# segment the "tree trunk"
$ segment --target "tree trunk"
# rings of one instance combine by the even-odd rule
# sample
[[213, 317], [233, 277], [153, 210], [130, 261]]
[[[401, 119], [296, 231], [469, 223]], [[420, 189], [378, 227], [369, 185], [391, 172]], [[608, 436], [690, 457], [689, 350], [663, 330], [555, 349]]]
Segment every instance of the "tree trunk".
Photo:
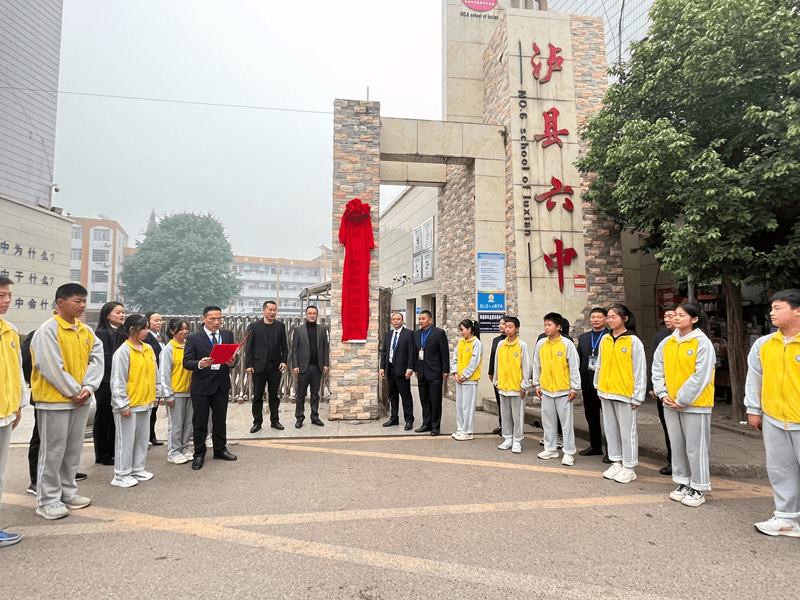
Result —
[[747, 354], [745, 342], [742, 309], [742, 301], [741, 286], [733, 283], [729, 277], [723, 277], [722, 282], [726, 305], [728, 360], [732, 398], [732, 417], [736, 422], [746, 420], [744, 402], [744, 396], [747, 362]]

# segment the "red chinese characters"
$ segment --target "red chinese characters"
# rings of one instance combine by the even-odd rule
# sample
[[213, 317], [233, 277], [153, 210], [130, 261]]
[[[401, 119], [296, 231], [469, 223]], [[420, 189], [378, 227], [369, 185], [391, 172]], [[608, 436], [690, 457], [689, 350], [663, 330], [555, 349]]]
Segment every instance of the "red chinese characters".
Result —
[[539, 48], [535, 42], [533, 45], [534, 54], [531, 59], [531, 63], [533, 67], [533, 75], [541, 84], [550, 81], [553, 71], [562, 71], [564, 59], [557, 55], [562, 49], [553, 45], [552, 43], [549, 44], [550, 52], [549, 57], [546, 63], [548, 67], [547, 73], [544, 77], [540, 78], [541, 69], [543, 64], [542, 62], [536, 62], [535, 58], [541, 53]]
[[543, 112], [544, 120], [544, 133], [535, 135], [534, 140], [539, 141], [544, 140], [541, 148], [545, 148], [555, 143], [560, 147], [563, 147], [563, 143], [559, 136], [569, 134], [568, 129], [558, 129], [558, 117], [560, 112], [554, 107], [549, 110]]
[[[547, 210], [551, 210], [556, 206], [556, 202], [552, 200], [552, 197], [558, 194], [571, 195], [575, 192], [571, 186], [563, 186], [562, 182], [557, 177], [551, 177], [551, 183], [552, 187], [550, 191], [540, 194], [535, 195], [535, 200], [539, 202], [547, 201], [546, 206]], [[564, 200], [563, 208], [571, 212], [574, 210], [574, 205], [570, 198], [566, 197]]]
[[559, 290], [563, 294], [564, 282], [564, 265], [570, 265], [572, 260], [577, 258], [577, 252], [572, 248], [565, 248], [562, 239], [555, 239], [555, 245], [556, 249], [555, 253], [544, 255], [545, 264], [550, 272], [557, 269], [558, 275]]

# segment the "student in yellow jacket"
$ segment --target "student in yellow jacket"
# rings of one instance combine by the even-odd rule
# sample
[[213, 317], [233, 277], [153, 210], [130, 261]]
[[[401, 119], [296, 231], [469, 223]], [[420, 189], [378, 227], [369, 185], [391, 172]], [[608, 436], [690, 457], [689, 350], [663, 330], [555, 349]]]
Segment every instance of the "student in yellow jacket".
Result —
[[169, 321], [167, 334], [170, 340], [160, 354], [159, 376], [161, 380], [161, 389], [167, 407], [168, 423], [168, 462], [175, 464], [185, 464], [193, 459], [193, 454], [189, 449], [193, 431], [192, 423], [193, 409], [189, 390], [191, 382], [192, 372], [183, 368], [183, 358], [185, 339], [189, 332], [188, 321], [178, 318], [174, 318]]
[[758, 531], [773, 536], [800, 537], [800, 437], [800, 289], [788, 289], [776, 293], [772, 298], [771, 321], [779, 329], [776, 333], [759, 338], [751, 349], [748, 359], [748, 370], [745, 392], [745, 402], [750, 426], [762, 433], [766, 451], [766, 465], [773, 491], [776, 510], [772, 519], [754, 525]]
[[637, 478], [634, 468], [638, 463], [637, 410], [644, 400], [647, 384], [645, 351], [641, 340], [635, 335], [635, 317], [626, 306], [618, 304], [609, 309], [607, 319], [611, 333], [601, 339], [597, 360], [594, 383], [601, 401], [609, 457], [613, 465], [603, 473], [604, 477], [622, 483], [629, 483]]
[[31, 391], [34, 398], [41, 443], [37, 468], [37, 505], [36, 514], [46, 519], [59, 519], [68, 515], [68, 509], [79, 509], [89, 505], [92, 499], [79, 495], [75, 478], [80, 461], [92, 398], [102, 381], [104, 373], [104, 357], [102, 344], [91, 328], [80, 321], [85, 311], [88, 291], [78, 283], [67, 283], [57, 288], [55, 296], [56, 309], [53, 317], [44, 322], [35, 333], [31, 345], [32, 370], [31, 377]]
[[[21, 421], [21, 408], [28, 404], [29, 396], [28, 387], [23, 377], [21, 349], [18, 332], [12, 324], [0, 318], [0, 500], [2, 497], [4, 476], [12, 432]], [[0, 276], [0, 315], [5, 315], [11, 304], [12, 297], [11, 286], [14, 282], [8, 277]], [[20, 542], [21, 534], [0, 531], [0, 547], [10, 546]]]
[[513, 453], [522, 453], [521, 442], [524, 436], [525, 394], [531, 386], [531, 363], [526, 343], [519, 339], [520, 321], [515, 317], [505, 316], [505, 333], [507, 337], [499, 343], [495, 352], [495, 374], [493, 382], [500, 396], [500, 407], [502, 418], [502, 434], [505, 440], [497, 447], [502, 450], [511, 449]]
[[117, 332], [117, 349], [113, 354], [111, 376], [112, 406], [116, 428], [114, 477], [110, 484], [125, 488], [135, 486], [138, 482], [152, 479], [153, 474], [145, 470], [146, 458], [149, 440], [149, 422], [152, 405], [161, 394], [161, 387], [157, 375], [155, 354], [152, 348], [144, 342], [149, 330], [148, 319], [139, 313], [127, 317]]
[[562, 426], [563, 446], [564, 455], [561, 463], [568, 466], [573, 465], [576, 449], [574, 432], [573, 403], [580, 388], [579, 359], [575, 344], [561, 335], [564, 319], [559, 313], [551, 312], [544, 316], [544, 331], [547, 336], [538, 340], [533, 356], [532, 382], [538, 396], [542, 401], [541, 410], [544, 435], [544, 450], [538, 454], [539, 459], [559, 458], [557, 447], [557, 433], [559, 420]]
[[705, 317], [697, 304], [685, 303], [676, 308], [673, 318], [674, 332], [659, 344], [653, 358], [652, 377], [654, 394], [664, 405], [664, 417], [672, 450], [671, 457], [672, 479], [680, 486], [668, 496], [673, 500], [691, 507], [699, 506], [706, 501], [703, 492], [711, 489], [709, 463], [711, 413], [714, 402], [714, 371], [716, 356], [713, 344], [703, 331], [705, 324]]
[[481, 376], [482, 348], [479, 326], [476, 321], [465, 319], [460, 322], [459, 329], [462, 337], [454, 348], [450, 367], [450, 371], [456, 383], [456, 432], [452, 434], [453, 438], [460, 441], [473, 439], [474, 418], [477, 399], [478, 382]]

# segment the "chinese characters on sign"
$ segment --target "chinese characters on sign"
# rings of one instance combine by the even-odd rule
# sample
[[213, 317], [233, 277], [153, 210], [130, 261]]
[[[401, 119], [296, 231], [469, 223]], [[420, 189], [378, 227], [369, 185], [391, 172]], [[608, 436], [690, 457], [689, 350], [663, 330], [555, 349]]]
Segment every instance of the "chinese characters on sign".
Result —
[[545, 148], [555, 143], [560, 147], [563, 147], [563, 142], [559, 136], [569, 134], [568, 129], [558, 129], [558, 117], [561, 113], [554, 107], [549, 110], [543, 112], [544, 118], [544, 133], [535, 135], [534, 138], [537, 141], [545, 140], [542, 143], [542, 148]]
[[558, 273], [559, 290], [563, 293], [564, 281], [564, 276], [563, 267], [570, 264], [573, 259], [577, 258], [577, 252], [572, 248], [565, 249], [561, 239], [555, 239], [556, 252], [551, 254], [545, 254], [544, 258], [547, 269], [551, 272], [557, 269]]
[[[31, 264], [32, 270], [28, 271], [10, 267], [6, 261], [7, 257], [17, 257], [31, 261], [53, 263], [55, 259], [55, 253], [46, 250], [42, 250], [3, 239], [0, 243], [0, 267], [0, 276], [7, 277], [19, 283], [42, 286], [56, 286], [53, 275], [35, 272], [36, 267]], [[18, 309], [22, 308], [48, 310], [52, 305], [51, 299], [43, 299], [16, 297], [14, 301], [14, 307]]]
[[554, 46], [551, 42], [549, 45], [550, 51], [549, 57], [546, 63], [548, 67], [547, 73], [544, 77], [540, 78], [542, 63], [534, 60], [540, 54], [540, 50], [536, 43], [533, 44], [534, 54], [531, 59], [531, 63], [533, 67], [533, 77], [538, 80], [540, 84], [550, 81], [553, 71], [562, 71], [564, 58], [555, 56], [563, 49]]
[[[551, 210], [557, 205], [551, 198], [555, 195], [560, 194], [571, 195], [575, 192], [571, 186], [563, 186], [561, 181], [555, 177], [551, 177], [551, 183], [552, 187], [551, 190], [545, 193], [536, 195], [535, 200], [539, 202], [547, 200], [546, 206], [547, 210]], [[566, 210], [572, 212], [574, 208], [574, 206], [570, 198], [565, 198], [563, 206]]]

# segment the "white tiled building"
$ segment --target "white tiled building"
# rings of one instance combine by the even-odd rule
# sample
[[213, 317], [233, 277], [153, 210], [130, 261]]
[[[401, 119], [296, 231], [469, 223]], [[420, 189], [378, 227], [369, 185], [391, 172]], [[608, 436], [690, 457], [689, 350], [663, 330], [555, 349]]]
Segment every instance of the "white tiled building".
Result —
[[121, 301], [120, 276], [123, 258], [123, 248], [128, 244], [128, 237], [124, 229], [115, 221], [107, 219], [96, 219], [73, 217], [75, 223], [72, 227], [71, 242], [70, 279], [83, 285], [89, 292], [87, 310], [98, 311], [105, 303], [113, 300]]

